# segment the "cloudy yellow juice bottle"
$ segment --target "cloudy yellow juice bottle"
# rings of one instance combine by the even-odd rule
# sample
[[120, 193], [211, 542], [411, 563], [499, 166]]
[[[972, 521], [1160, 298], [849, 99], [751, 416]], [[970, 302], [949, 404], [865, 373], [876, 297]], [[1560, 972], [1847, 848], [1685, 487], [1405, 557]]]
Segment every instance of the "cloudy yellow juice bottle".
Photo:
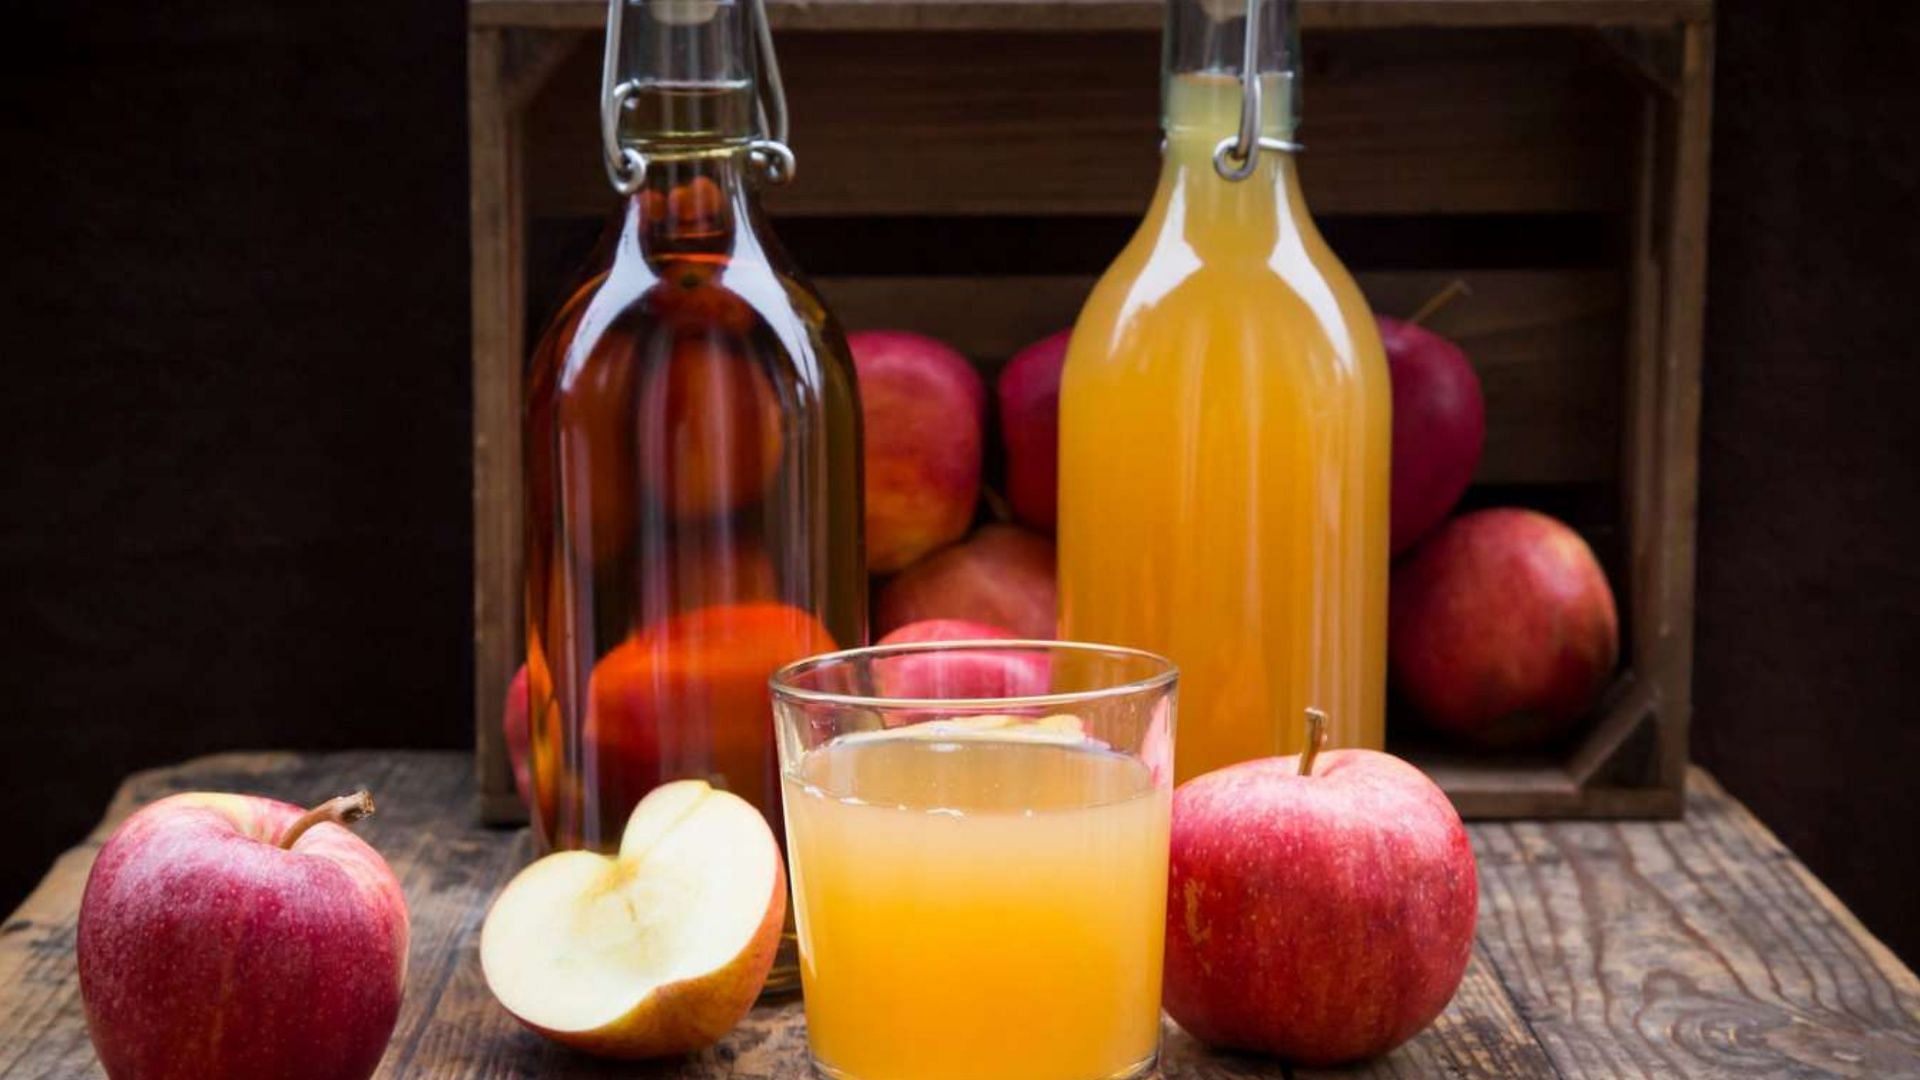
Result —
[[1063, 637], [1139, 647], [1168, 655], [1182, 670], [1183, 706], [1176, 759], [1181, 779], [1248, 758], [1297, 751], [1303, 709], [1317, 707], [1329, 715], [1333, 745], [1379, 747], [1383, 736], [1391, 396], [1382, 349], [1366, 302], [1310, 221], [1296, 171], [1295, 35], [1292, 0], [1171, 0], [1165, 45], [1163, 172], [1150, 209], [1135, 237], [1099, 282], [1075, 326], [1062, 385], [1059, 534]]

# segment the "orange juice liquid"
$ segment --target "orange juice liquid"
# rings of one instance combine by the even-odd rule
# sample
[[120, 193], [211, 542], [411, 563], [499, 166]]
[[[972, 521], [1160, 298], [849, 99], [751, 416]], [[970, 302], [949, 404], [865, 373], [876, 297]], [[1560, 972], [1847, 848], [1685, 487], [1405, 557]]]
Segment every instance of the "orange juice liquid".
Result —
[[809, 753], [786, 779], [786, 809], [809, 1038], [816, 1059], [831, 1075], [869, 1080], [1087, 1080], [1134, 1075], [1151, 1065], [1158, 1042], [1170, 798], [1138, 760], [1079, 741], [927, 737], [903, 728], [901, 732], [845, 737]]
[[[1380, 747], [1383, 733], [1391, 421], [1387, 370], [1372, 316], [1351, 278], [1325, 245], [1306, 212], [1291, 155], [1263, 151], [1252, 177], [1233, 183], [1215, 173], [1214, 146], [1237, 129], [1241, 89], [1233, 76], [1185, 74], [1169, 81], [1164, 176], [1143, 226], [1094, 290], [1074, 329], [1062, 387], [1059, 534], [1063, 638], [1141, 647], [1170, 657], [1181, 669], [1182, 702], [1175, 761], [1180, 780], [1246, 759], [1300, 750], [1305, 708], [1318, 706], [1330, 717], [1330, 745]], [[1289, 98], [1277, 88], [1266, 95], [1272, 112]]]

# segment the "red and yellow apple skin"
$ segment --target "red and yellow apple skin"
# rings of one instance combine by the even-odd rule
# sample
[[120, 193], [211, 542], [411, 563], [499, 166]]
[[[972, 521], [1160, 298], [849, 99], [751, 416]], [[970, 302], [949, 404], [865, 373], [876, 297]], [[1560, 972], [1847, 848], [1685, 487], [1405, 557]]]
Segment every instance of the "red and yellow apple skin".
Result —
[[677, 340], [667, 360], [646, 375], [641, 393], [638, 456], [641, 485], [655, 504], [682, 521], [726, 515], [762, 499], [775, 482], [783, 450], [782, 413], [770, 379], [723, 337], [690, 336]]
[[963, 536], [973, 519], [980, 492], [986, 392], [980, 376], [964, 355], [932, 338], [906, 332], [869, 331], [850, 334], [847, 341], [856, 367], [862, 410], [867, 569], [876, 574], [894, 573]]
[[590, 764], [596, 771], [604, 842], [615, 842], [630, 810], [654, 787], [675, 779], [724, 779], [726, 787], [758, 807], [773, 823], [782, 820], [768, 678], [783, 664], [836, 648], [830, 633], [809, 612], [779, 603], [717, 605], [673, 616], [641, 630], [606, 655], [594, 666], [583, 735]]
[[92, 868], [81, 904], [77, 943], [80, 984], [90, 1032], [103, 1067], [114, 1080], [269, 1076], [279, 1080], [360, 1080], [374, 1073], [397, 1020], [403, 994], [409, 934], [408, 913], [399, 883], [378, 853], [343, 826], [325, 821], [305, 831], [288, 851], [276, 843], [305, 810], [276, 800], [231, 794], [189, 793], [167, 797], [135, 813], [108, 839]]
[[504, 746], [508, 759], [516, 792], [524, 805], [531, 809], [533, 805], [533, 787], [530, 764], [531, 740], [531, 698], [528, 669], [524, 663], [516, 672], [510, 683], [505, 697], [502, 726]]
[[[553, 398], [554, 409], [533, 411], [528, 444], [552, 448], [552, 460], [570, 462], [578, 478], [563, 500], [554, 484], [534, 482], [529, 492], [529, 514], [541, 522], [561, 519], [555, 537], [565, 535], [573, 557], [584, 569], [612, 561], [632, 544], [637, 518], [632, 493], [636, 479], [629, 413], [636, 385], [637, 366], [630, 357], [636, 344], [630, 331], [613, 327], [574, 365], [571, 374], [554, 389], [537, 383], [528, 387], [529, 395]], [[535, 364], [533, 379], [551, 382], [556, 376], [544, 365]], [[566, 318], [576, 323], [587, 313], [584, 305], [567, 313]]]
[[1056, 532], [1057, 516], [1059, 403], [1061, 378], [1071, 331], [1061, 331], [1026, 346], [1012, 358], [1002, 370], [996, 382], [1002, 438], [1006, 455], [1007, 500], [1017, 521], [1051, 537]]
[[[680, 335], [704, 336], [716, 333], [736, 339], [750, 333], [757, 320], [753, 306], [726, 284], [723, 267], [691, 258], [672, 262], [663, 267], [661, 280], [647, 290], [644, 300], [647, 313]], [[677, 229], [704, 222], [710, 224], [727, 211], [723, 200], [713, 199], [714, 192], [700, 189], [697, 181], [663, 199], [654, 194], [648, 196], [649, 218], [660, 221], [665, 214], [674, 214]]]
[[1576, 532], [1550, 517], [1528, 510], [1490, 508], [1447, 521], [1394, 569], [1390, 584], [1389, 663], [1392, 686], [1424, 723], [1460, 740], [1486, 747], [1538, 746], [1564, 734], [1590, 711], [1607, 685], [1618, 658], [1618, 620], [1612, 592], [1590, 548]]
[[1022, 639], [1052, 639], [1056, 632], [1057, 591], [1054, 543], [1016, 525], [986, 525], [965, 541], [937, 552], [887, 581], [875, 599], [875, 632], [886, 634], [913, 622], [935, 619], [956, 619], [1001, 626]]
[[1348, 750], [1319, 754], [1310, 776], [1300, 776], [1298, 757], [1259, 759], [1199, 776], [1175, 790], [1172, 819], [1164, 1007], [1195, 1038], [1215, 1046], [1264, 1053], [1304, 1065], [1334, 1064], [1382, 1054], [1412, 1037], [1442, 1012], [1460, 983], [1472, 947], [1477, 904], [1476, 862], [1459, 816], [1441, 790], [1410, 764], [1383, 752]]
[[[1048, 693], [1051, 686], [1051, 662], [1046, 652], [990, 649], [977, 651], [945, 650], [906, 653], [877, 660], [873, 665], [875, 691], [887, 697], [939, 699], [1006, 698]], [[1004, 640], [1016, 638], [1012, 632], [994, 625], [955, 619], [931, 619], [908, 624], [889, 632], [876, 643], [881, 646], [977, 640]], [[890, 727], [904, 720], [891, 714], [884, 718]]]
[[1377, 321], [1390, 372], [1392, 395], [1392, 437], [1390, 549], [1397, 556], [1411, 547], [1450, 514], [1469, 485], [1481, 459], [1485, 438], [1485, 406], [1478, 374], [1458, 345], [1418, 324], [1382, 316]]

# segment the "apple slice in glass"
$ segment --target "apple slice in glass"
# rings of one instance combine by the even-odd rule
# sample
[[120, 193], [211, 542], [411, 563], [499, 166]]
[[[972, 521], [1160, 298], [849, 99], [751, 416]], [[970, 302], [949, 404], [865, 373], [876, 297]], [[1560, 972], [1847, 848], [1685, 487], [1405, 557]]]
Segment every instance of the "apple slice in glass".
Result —
[[481, 961], [488, 987], [505, 1008], [530, 1028], [567, 1046], [607, 1057], [642, 1058], [688, 1053], [719, 1041], [748, 1012], [766, 980], [779, 941], [786, 903], [785, 872], [775, 837], [761, 813], [741, 798], [694, 779], [661, 785], [637, 804], [614, 857], [574, 850], [545, 856], [519, 873], [494, 902], [482, 930]]

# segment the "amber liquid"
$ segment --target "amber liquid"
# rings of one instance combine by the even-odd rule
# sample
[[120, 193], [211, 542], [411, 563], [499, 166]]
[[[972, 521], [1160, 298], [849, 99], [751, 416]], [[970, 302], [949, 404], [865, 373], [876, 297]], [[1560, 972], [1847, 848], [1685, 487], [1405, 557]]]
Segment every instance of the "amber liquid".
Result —
[[679, 117], [678, 132], [652, 146], [645, 188], [628, 199], [580, 285], [555, 317], [532, 358], [526, 400], [527, 624], [536, 833], [546, 848], [614, 849], [632, 808], [648, 790], [667, 780], [700, 777], [751, 800], [779, 830], [780, 794], [766, 679], [777, 666], [809, 654], [864, 643], [866, 602], [861, 539], [859, 408], [843, 334], [765, 228], [740, 141], [716, 141], [698, 127], [731, 116], [724, 94], [708, 102], [682, 91], [676, 101], [641, 103], [659, 117]]

